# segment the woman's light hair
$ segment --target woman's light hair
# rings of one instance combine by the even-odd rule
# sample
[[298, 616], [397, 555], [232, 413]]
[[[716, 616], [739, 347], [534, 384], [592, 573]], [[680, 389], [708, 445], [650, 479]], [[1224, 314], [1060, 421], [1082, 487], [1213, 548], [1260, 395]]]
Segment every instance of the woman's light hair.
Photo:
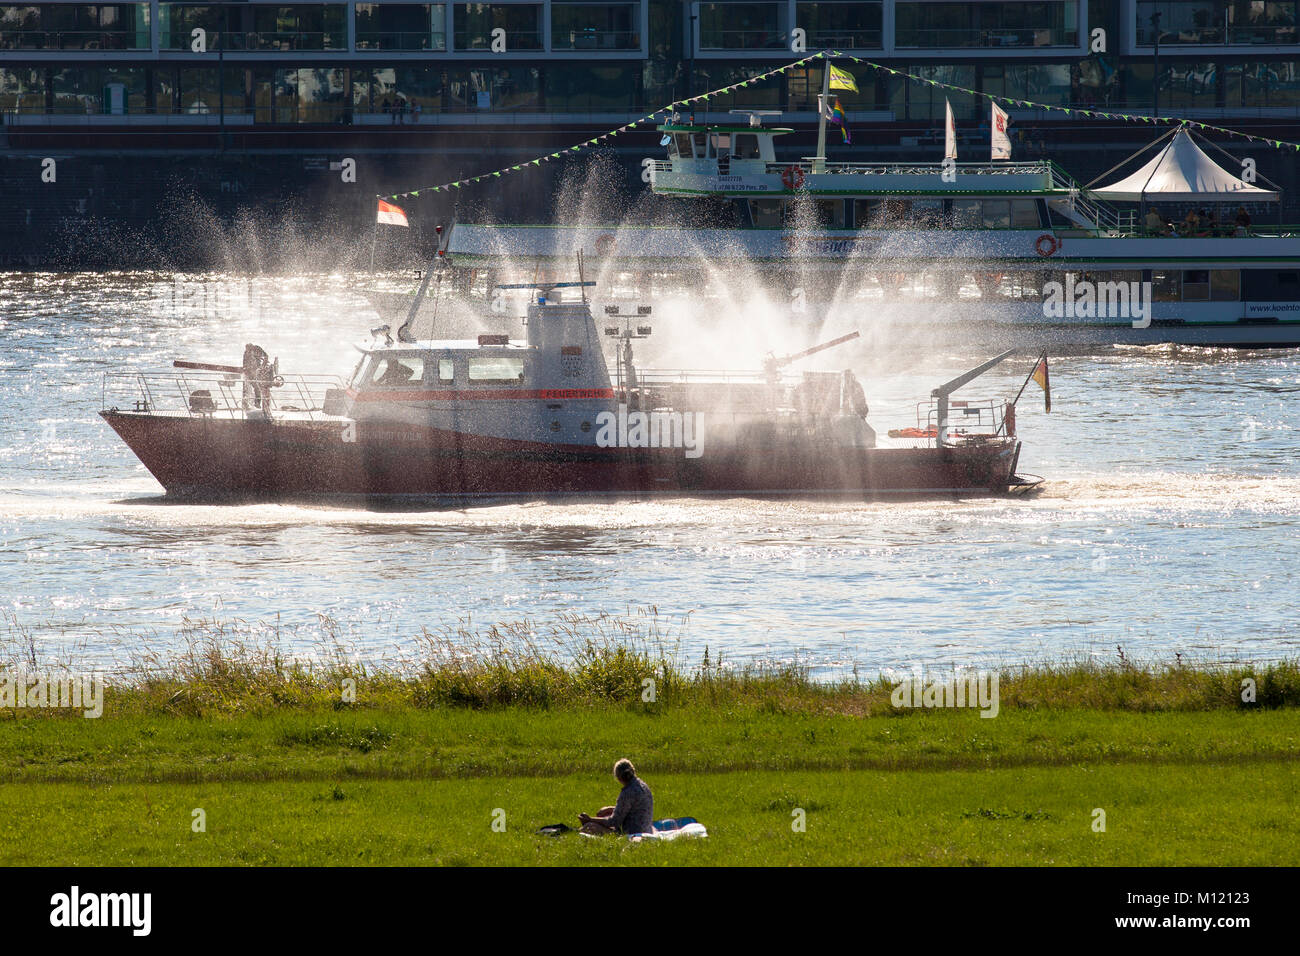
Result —
[[630, 760], [622, 758], [615, 764], [613, 772], [615, 776], [620, 782], [627, 783], [635, 777], [636, 773], [635, 768]]

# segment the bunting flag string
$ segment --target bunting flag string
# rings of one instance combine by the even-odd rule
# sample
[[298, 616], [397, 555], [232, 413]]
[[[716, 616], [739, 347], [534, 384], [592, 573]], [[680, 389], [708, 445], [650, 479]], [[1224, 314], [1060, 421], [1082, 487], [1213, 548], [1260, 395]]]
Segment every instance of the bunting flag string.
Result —
[[846, 59], [872, 69], [936, 87], [975, 96], [997, 103], [1010, 105], [1022, 109], [1032, 109], [1127, 122], [1187, 126], [1265, 144], [1277, 149], [1290, 149], [1300, 152], [1300, 143], [1276, 140], [1177, 116], [1158, 117], [1040, 103], [1033, 101], [1013, 98], [974, 90], [920, 76], [837, 51], [824, 51], [816, 55], [831, 58]]
[[606, 141], [633, 130], [662, 116], [670, 117], [675, 112], [742, 89], [818, 60], [844, 59], [877, 71], [934, 87], [973, 96], [1020, 109], [1030, 109], [1133, 123], [1172, 124], [1215, 132], [1280, 149], [1290, 149], [1300, 152], [1300, 143], [1272, 139], [1176, 116], [1158, 117], [1087, 108], [1067, 107], [987, 93], [932, 79], [837, 51], [824, 50], [723, 87], [671, 103], [626, 124], [574, 145], [510, 166], [464, 179], [378, 197], [386, 201], [419, 197], [423, 194], [447, 192], [553, 161], [600, 145]]

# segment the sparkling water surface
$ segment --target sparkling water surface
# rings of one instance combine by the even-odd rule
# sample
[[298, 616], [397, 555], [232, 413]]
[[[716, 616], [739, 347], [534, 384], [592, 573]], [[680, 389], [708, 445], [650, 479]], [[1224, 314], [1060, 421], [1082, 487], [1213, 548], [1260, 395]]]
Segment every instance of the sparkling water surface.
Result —
[[[342, 274], [257, 277], [122, 274], [0, 275], [0, 630], [11, 651], [102, 664], [182, 644], [186, 620], [240, 621], [276, 634], [288, 650], [311, 654], [325, 632], [342, 635], [353, 655], [378, 660], [400, 656], [421, 631], [530, 620], [541, 627], [575, 613], [657, 623], [661, 639], [687, 665], [709, 652], [734, 662], [803, 663], [825, 678], [926, 664], [1008, 664], [1124, 654], [1134, 659], [1265, 660], [1296, 656], [1300, 486], [1297, 443], [1300, 354], [1292, 350], [1256, 352], [1158, 347], [1052, 359], [1054, 411], [1046, 416], [1034, 384], [1020, 405], [1021, 470], [1045, 477], [1044, 490], [1029, 497], [883, 502], [683, 498], [618, 502], [520, 503], [421, 511], [367, 511], [357, 507], [262, 504], [231, 506], [162, 503], [161, 489], [98, 416], [103, 372], [167, 368], [174, 357], [238, 364], [245, 342], [261, 343], [290, 372], [347, 374], [358, 355], [351, 347], [379, 322], [360, 292], [364, 282]], [[863, 340], [806, 362], [805, 368], [854, 368], [862, 378], [877, 430], [915, 424], [914, 405], [935, 386], [988, 356], [945, 346], [941, 333], [895, 347], [871, 330], [871, 309], [846, 304], [819, 331], [753, 303], [693, 301], [685, 295], [658, 306], [646, 359], [700, 367], [753, 367], [766, 351], [787, 352], [854, 327]], [[970, 397], [1014, 395], [1033, 361], [1028, 356], [1006, 363], [970, 388]], [[489, 316], [485, 329], [519, 320]]]

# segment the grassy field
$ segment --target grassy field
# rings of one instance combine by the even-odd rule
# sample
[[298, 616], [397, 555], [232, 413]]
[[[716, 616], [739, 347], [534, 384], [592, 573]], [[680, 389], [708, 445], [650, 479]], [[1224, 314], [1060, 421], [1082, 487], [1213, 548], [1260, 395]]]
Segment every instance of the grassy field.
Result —
[[[819, 684], [794, 669], [769, 674], [702, 666], [683, 670], [633, 647], [589, 643], [564, 662], [531, 652], [460, 655], [404, 671], [367, 673], [339, 663], [308, 668], [267, 651], [230, 653], [228, 641], [194, 646], [182, 662], [144, 668], [109, 687], [99, 720], [48, 710], [0, 708], [0, 864], [590, 864], [1298, 865], [1300, 855], [1300, 667], [1293, 663], [1230, 670], [1136, 665], [1119, 654], [1116, 663], [1009, 669], [1001, 675], [999, 716], [988, 720], [972, 709], [902, 709], [892, 706], [889, 680]], [[710, 828], [708, 840], [637, 846], [619, 838], [543, 837], [533, 831], [614, 801], [611, 765], [630, 756], [654, 789], [657, 816], [695, 816]], [[1242, 681], [1255, 682], [1256, 699], [1242, 701]]]
[[[600, 864], [695, 865], [1295, 865], [1300, 859], [1299, 769], [1294, 763], [1035, 767], [974, 771], [758, 771], [647, 775], [663, 812], [690, 813], [709, 825], [709, 839], [658, 845], [634, 844], [622, 839], [534, 836], [536, 826], [569, 818], [576, 807], [592, 808], [610, 799], [611, 785], [591, 775], [399, 781], [349, 778], [336, 781], [180, 784], [34, 784], [0, 787], [0, 859], [4, 864], [149, 865], [396, 865]], [[191, 832], [195, 807], [206, 813], [206, 833]], [[1094, 808], [1106, 811], [1106, 832], [1092, 831]], [[806, 831], [793, 831], [795, 809], [805, 810]], [[504, 833], [492, 830], [496, 819], [504, 820]]]
[[[0, 724], [0, 862], [6, 865], [411, 864], [1040, 864], [1300, 865], [1300, 722], [1292, 710], [1187, 712], [1011, 711], [989, 721], [969, 712], [928, 712], [893, 718], [684, 709], [654, 714], [595, 707], [579, 711], [447, 710], [370, 713], [312, 712], [210, 719], [156, 716], [24, 719]], [[657, 815], [694, 815], [710, 828], [709, 840], [635, 847], [618, 838], [540, 837], [532, 831], [613, 801], [609, 767], [624, 753], [634, 758], [655, 791]], [[204, 811], [205, 832], [192, 832], [196, 807]], [[1097, 808], [1105, 811], [1105, 832], [1093, 831]], [[796, 833], [796, 810], [802, 810], [806, 829]]]

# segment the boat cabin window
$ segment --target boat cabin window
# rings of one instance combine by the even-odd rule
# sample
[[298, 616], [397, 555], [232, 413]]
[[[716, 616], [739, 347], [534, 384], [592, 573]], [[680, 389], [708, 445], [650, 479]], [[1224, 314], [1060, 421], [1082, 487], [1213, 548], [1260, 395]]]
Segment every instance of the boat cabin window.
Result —
[[737, 159], [760, 159], [758, 138], [757, 134], [736, 134], [734, 138], [733, 157]]
[[844, 202], [840, 200], [815, 200], [814, 209], [819, 223], [823, 228], [834, 229], [845, 229], [845, 217]]
[[938, 199], [919, 199], [912, 201], [908, 225], [913, 228], [940, 228], [943, 224], [943, 201]]
[[706, 148], [706, 134], [701, 132], [691, 134], [691, 138], [694, 146], [694, 154], [695, 158], [704, 158], [708, 155]]
[[727, 133], [715, 133], [710, 135], [710, 155], [722, 155], [730, 151], [731, 145], [731, 135]]
[[781, 228], [784, 224], [784, 201], [779, 199], [758, 199], [750, 201], [750, 208], [754, 226], [758, 228]]
[[1300, 272], [1293, 270], [1279, 271], [1272, 268], [1247, 269], [1242, 277], [1246, 299], [1264, 302], [1291, 302], [1300, 301]]
[[911, 204], [910, 200], [888, 199], [884, 202], [885, 215], [885, 226], [901, 226], [910, 218]]
[[676, 155], [682, 158], [692, 158], [692, 150], [689, 136], [684, 133], [678, 133], [673, 136], [673, 148]]
[[357, 364], [348, 380], [348, 386], [353, 387], [361, 384], [361, 375], [363, 367], [367, 360], [368, 356], [363, 355]]
[[1011, 224], [1011, 205], [1009, 200], [1002, 200], [984, 199], [982, 203], [982, 226], [987, 229], [998, 228], [1009, 228]]
[[1152, 270], [1152, 293], [1155, 301], [1179, 301], [1181, 297], [1181, 283], [1182, 275], [1181, 271]]
[[979, 228], [983, 222], [982, 217], [981, 200], [960, 198], [952, 200], [952, 223], [955, 228]]
[[1208, 301], [1210, 297], [1210, 270], [1184, 270], [1182, 282], [1182, 301]]
[[1040, 227], [1038, 208], [1038, 200], [1032, 199], [1019, 199], [1011, 201], [1011, 227], [1019, 229], [1036, 229]]
[[488, 356], [471, 358], [468, 367], [468, 380], [476, 384], [519, 385], [524, 381], [524, 359], [516, 357], [503, 355]]
[[455, 364], [453, 358], [440, 358], [436, 361], [430, 360], [425, 363], [425, 380], [427, 384], [450, 385], [455, 379]]
[[1216, 301], [1237, 301], [1240, 297], [1240, 270], [1212, 270], [1210, 274], [1211, 298]]
[[384, 387], [420, 385], [423, 374], [423, 360], [417, 356], [403, 355], [381, 358], [375, 364], [369, 373], [369, 384]]
[[855, 199], [854, 204], [854, 220], [857, 228], [878, 228], [884, 224], [884, 201], [877, 199]]

